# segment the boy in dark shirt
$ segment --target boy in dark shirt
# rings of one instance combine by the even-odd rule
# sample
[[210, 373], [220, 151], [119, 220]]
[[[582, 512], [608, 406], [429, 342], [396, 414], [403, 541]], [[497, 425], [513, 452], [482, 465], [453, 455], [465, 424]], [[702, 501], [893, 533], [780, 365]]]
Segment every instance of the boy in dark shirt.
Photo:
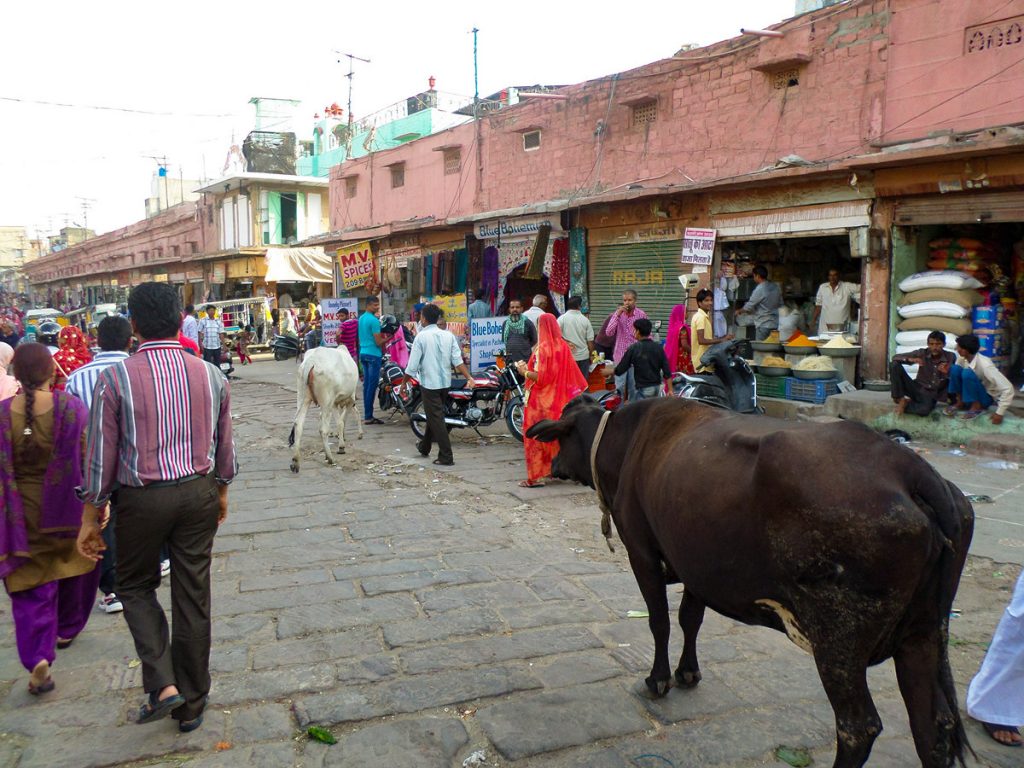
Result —
[[615, 376], [621, 376], [633, 367], [636, 390], [635, 400], [639, 400], [661, 396], [663, 382], [671, 380], [672, 374], [663, 346], [651, 339], [652, 325], [650, 319], [642, 318], [634, 321], [634, 335], [637, 341], [629, 347], [615, 368]]
[[[946, 400], [951, 367], [955, 364], [956, 357], [953, 353], [944, 350], [945, 334], [939, 331], [934, 331], [927, 337], [927, 348], [917, 350], [911, 353], [894, 356], [890, 365], [891, 395], [896, 406], [896, 413], [900, 415], [907, 413], [920, 416], [928, 416], [938, 403]], [[916, 378], [912, 381], [903, 366], [905, 364], [918, 364], [919, 368]]]

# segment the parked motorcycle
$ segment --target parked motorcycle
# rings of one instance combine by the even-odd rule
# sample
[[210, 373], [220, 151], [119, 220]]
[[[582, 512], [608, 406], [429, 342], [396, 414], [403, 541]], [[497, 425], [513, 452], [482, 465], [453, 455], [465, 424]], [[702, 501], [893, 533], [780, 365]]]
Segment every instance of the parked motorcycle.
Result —
[[298, 356], [302, 348], [302, 343], [298, 338], [288, 335], [275, 335], [270, 345], [273, 351], [275, 360], [279, 361]]
[[[472, 427], [479, 435], [479, 428], [487, 426], [504, 417], [510, 435], [523, 442], [523, 417], [525, 394], [521, 382], [511, 366], [506, 364], [504, 355], [498, 355], [496, 364], [474, 379], [474, 389], [466, 388], [466, 379], [454, 379], [444, 403], [445, 422], [449, 429]], [[418, 439], [422, 439], [426, 430], [426, 416], [419, 392], [419, 382], [409, 379], [416, 391], [416, 404], [409, 409], [411, 428]]]
[[219, 368], [226, 378], [230, 378], [230, 375], [234, 372], [233, 361], [229, 348], [225, 347], [222, 347], [219, 362]]
[[420, 399], [420, 395], [418, 385], [413, 384], [411, 379], [407, 380], [405, 371], [384, 352], [382, 359], [381, 374], [377, 392], [379, 408], [386, 412], [409, 414], [414, 410]]
[[696, 400], [740, 413], [763, 413], [757, 402], [755, 377], [746, 360], [752, 357], [750, 343], [745, 340], [733, 340], [713, 345], [703, 354], [700, 361], [702, 365], [714, 365], [715, 374], [694, 374], [676, 373], [673, 378], [673, 389], [676, 396]]

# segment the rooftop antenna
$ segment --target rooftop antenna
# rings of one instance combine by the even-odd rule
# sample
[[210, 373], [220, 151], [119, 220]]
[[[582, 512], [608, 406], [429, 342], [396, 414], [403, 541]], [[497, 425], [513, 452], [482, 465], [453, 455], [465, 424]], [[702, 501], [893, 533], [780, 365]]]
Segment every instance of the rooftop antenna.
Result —
[[76, 197], [76, 199], [80, 201], [83, 217], [83, 229], [86, 230], [83, 237], [88, 238], [88, 211], [97, 200], [84, 197]]
[[[351, 159], [352, 136], [354, 127], [352, 109], [352, 96], [354, 73], [354, 61], [357, 60], [364, 63], [371, 63], [371, 60], [367, 58], [362, 58], [350, 53], [336, 51], [334, 52], [349, 59], [349, 70], [346, 76], [348, 80], [348, 95], [347, 99], [348, 121], [348, 128], [346, 140], [346, 160]], [[340, 63], [341, 59], [336, 60]]]
[[[163, 178], [165, 199], [168, 208], [172, 205], [169, 197], [168, 184], [168, 165], [166, 155], [161, 156], [146, 155], [142, 156], [153, 160], [158, 164], [158, 176]], [[160, 204], [159, 194], [157, 195], [158, 213], [161, 211]]]

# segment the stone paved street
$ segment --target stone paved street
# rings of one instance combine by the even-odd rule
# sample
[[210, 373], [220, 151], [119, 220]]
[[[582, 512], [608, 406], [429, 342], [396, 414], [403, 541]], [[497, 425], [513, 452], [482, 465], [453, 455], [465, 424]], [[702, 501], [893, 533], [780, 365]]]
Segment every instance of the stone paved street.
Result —
[[[772, 754], [780, 746], [807, 749], [817, 766], [832, 765], [833, 719], [810, 658], [779, 633], [740, 625], [709, 612], [700, 640], [704, 680], [695, 691], [672, 690], [662, 701], [648, 701], [634, 691], [651, 664], [653, 647], [645, 619], [626, 619], [627, 610], [645, 608], [620, 545], [610, 554], [599, 532], [595, 497], [587, 488], [555, 482], [542, 489], [520, 489], [522, 447], [495, 429], [485, 437], [456, 432], [456, 466], [440, 470], [416, 455], [406, 421], [370, 428], [359, 443], [351, 421], [349, 452], [327, 467], [318, 449], [315, 408], [307, 424], [300, 475], [289, 473], [286, 440], [295, 406], [293, 363], [260, 363], [238, 371], [233, 407], [242, 472], [231, 491], [231, 514], [215, 541], [213, 687], [206, 723], [195, 734], [179, 735], [172, 720], [140, 727], [129, 721], [142, 698], [140, 668], [122, 616], [96, 613], [73, 647], [60, 653], [54, 669], [57, 691], [39, 700], [29, 696], [14, 645], [7, 600], [0, 603], [0, 767], [183, 766], [444, 768], [464, 765], [592, 768], [785, 765]], [[1021, 472], [983, 470], [972, 457], [951, 457], [931, 448], [926, 457], [971, 492], [991, 494], [995, 503], [978, 506], [979, 539], [956, 604], [962, 613], [952, 623], [954, 670], [961, 698], [1009, 595], [1018, 567], [1024, 547]], [[891, 663], [870, 671], [871, 686], [885, 725], [869, 766], [917, 765]], [[967, 726], [982, 766], [1019, 766], [1019, 754], [997, 747], [971, 722]], [[330, 729], [339, 742], [331, 747], [307, 739], [305, 729], [314, 724]], [[672, 655], [681, 651], [680, 631], [674, 628]]]

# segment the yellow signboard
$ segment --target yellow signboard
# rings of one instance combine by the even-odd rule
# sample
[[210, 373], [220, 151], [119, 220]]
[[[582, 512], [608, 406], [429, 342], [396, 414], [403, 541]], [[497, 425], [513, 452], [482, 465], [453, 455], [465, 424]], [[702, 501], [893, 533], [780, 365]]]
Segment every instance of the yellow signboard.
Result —
[[465, 324], [467, 321], [467, 303], [465, 294], [456, 294], [454, 295], [443, 295], [435, 296], [431, 303], [439, 307], [444, 313], [445, 318], [448, 323], [458, 323]]
[[344, 289], [350, 290], [363, 286], [369, 278], [374, 276], [375, 265], [371, 248], [369, 241], [365, 241], [355, 245], [338, 248], [337, 255]]

